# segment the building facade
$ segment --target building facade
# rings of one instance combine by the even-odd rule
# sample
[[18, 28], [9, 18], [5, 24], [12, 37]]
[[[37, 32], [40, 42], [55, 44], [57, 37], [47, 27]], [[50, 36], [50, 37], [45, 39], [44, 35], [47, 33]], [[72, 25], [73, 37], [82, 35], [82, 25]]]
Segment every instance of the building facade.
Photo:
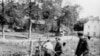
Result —
[[97, 37], [100, 36], [100, 19], [91, 19], [86, 23], [84, 25], [84, 34], [86, 35], [93, 36]]

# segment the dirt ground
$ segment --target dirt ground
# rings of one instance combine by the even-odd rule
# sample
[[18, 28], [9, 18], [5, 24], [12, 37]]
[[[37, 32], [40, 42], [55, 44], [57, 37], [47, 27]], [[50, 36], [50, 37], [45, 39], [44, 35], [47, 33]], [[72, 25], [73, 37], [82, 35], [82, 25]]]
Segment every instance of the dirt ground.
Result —
[[[25, 41], [21, 42], [19, 41], [15, 42], [17, 41], [12, 42], [14, 41], [0, 41], [0, 56], [4, 55], [5, 56], [11, 56], [9, 55], [18, 56], [16, 55], [21, 54], [21, 56], [27, 56], [29, 53], [29, 43], [31, 42], [27, 41], [23, 42]], [[61, 43], [66, 42], [66, 46], [64, 47], [63, 48], [64, 54], [61, 55], [63, 56], [74, 56], [74, 53], [77, 46], [78, 40], [79, 39], [75, 36], [71, 37], [73, 36], [64, 36], [66, 37], [61, 37]], [[90, 56], [100, 56], [100, 38], [91, 38], [91, 40], [88, 40], [90, 52]], [[33, 44], [33, 55], [35, 51], [35, 46], [37, 42], [36, 40]], [[55, 46], [55, 41], [53, 41], [52, 42]]]

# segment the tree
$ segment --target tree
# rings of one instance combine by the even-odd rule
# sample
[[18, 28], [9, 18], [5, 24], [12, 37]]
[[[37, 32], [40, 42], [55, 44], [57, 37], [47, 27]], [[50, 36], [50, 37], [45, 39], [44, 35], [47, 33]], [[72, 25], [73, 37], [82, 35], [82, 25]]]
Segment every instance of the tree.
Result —
[[[61, 1], [62, 0], [54, 0], [56, 1], [50, 0], [51, 1], [45, 0], [47, 1], [44, 1], [42, 6], [44, 7], [42, 7], [43, 9], [42, 8], [43, 13], [47, 13], [45, 14], [47, 15], [43, 14], [43, 18], [47, 18], [46, 19], [46, 23], [47, 21], [46, 26], [47, 26], [46, 31], [52, 31], [50, 30], [57, 31], [55, 30], [57, 27], [57, 20], [56, 22], [54, 18], [55, 16], [60, 17], [62, 13], [61, 10], [62, 9], [60, 5]], [[47, 17], [45, 17], [45, 16], [46, 16]]]
[[6, 19], [9, 25], [10, 23], [11, 27], [14, 23], [16, 26], [23, 26], [24, 25], [23, 21], [24, 19], [24, 15], [23, 10], [24, 12], [24, 6], [19, 4], [20, 3], [15, 3], [13, 1], [9, 2], [7, 5], [6, 3], [5, 10]]
[[[6, 3], [4, 3], [4, 17], [6, 21], [6, 22], [12, 30], [13, 26], [16, 27], [16, 26], [22, 28], [28, 28], [26, 26], [28, 23], [28, 19], [25, 19], [25, 15], [26, 16], [24, 12], [25, 7], [26, 9], [27, 4], [23, 4], [15, 3], [15, 2], [11, 0], [12, 1], [10, 1]], [[2, 9], [0, 11], [2, 15]], [[2, 8], [2, 6], [0, 7]], [[2, 5], [2, 4], [1, 3], [1, 5]]]
[[[61, 24], [57, 23], [58, 21], [70, 28], [74, 27], [73, 26], [73, 25], [78, 17], [79, 12], [77, 10], [80, 6], [77, 5], [73, 6], [69, 5], [63, 8], [62, 9], [61, 4], [62, 0], [35, 0], [35, 2], [29, 2], [28, 0], [24, 0], [27, 2], [25, 3], [21, 3], [23, 4], [18, 3], [14, 3], [13, 1], [10, 2], [5, 5], [5, 17], [8, 23], [10, 23], [10, 25], [13, 24], [11, 25], [16, 24], [14, 25], [21, 27], [22, 25], [22, 27], [26, 26], [27, 27], [29, 26], [29, 22], [27, 21], [30, 19], [24, 19], [25, 16], [29, 17], [33, 20], [42, 20], [46, 21], [46, 24], [41, 26], [35, 27], [42, 29], [46, 29], [46, 31], [49, 31], [53, 28], [58, 28], [58, 25], [56, 24], [60, 24], [59, 25]], [[57, 20], [54, 19], [55, 15], [57, 18]]]
[[0, 23], [2, 26], [2, 37], [5, 39], [4, 33], [5, 29], [4, 31], [4, 26], [6, 23], [4, 11], [4, 1], [2, 0], [1, 6], [2, 6], [0, 17]]
[[89, 20], [88, 18], [82, 18], [76, 21], [79, 22], [83, 24], [87, 23]]
[[69, 6], [64, 7], [62, 11], [63, 11], [64, 15], [62, 16], [61, 17], [61, 23], [65, 25], [71, 29], [72, 30], [73, 29], [73, 25], [74, 25], [79, 16], [79, 12], [76, 10], [81, 6], [77, 5], [73, 6], [67, 5]]

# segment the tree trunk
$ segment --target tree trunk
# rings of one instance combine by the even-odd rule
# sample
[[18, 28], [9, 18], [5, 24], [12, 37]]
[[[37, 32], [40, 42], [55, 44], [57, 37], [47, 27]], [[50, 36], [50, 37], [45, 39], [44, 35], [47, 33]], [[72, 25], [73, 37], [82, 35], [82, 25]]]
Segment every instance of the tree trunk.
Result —
[[31, 20], [29, 20], [29, 34], [28, 38], [31, 39], [31, 35], [32, 25]]
[[5, 39], [5, 33], [4, 35], [5, 30], [4, 29], [4, 25], [2, 25], [2, 38]]

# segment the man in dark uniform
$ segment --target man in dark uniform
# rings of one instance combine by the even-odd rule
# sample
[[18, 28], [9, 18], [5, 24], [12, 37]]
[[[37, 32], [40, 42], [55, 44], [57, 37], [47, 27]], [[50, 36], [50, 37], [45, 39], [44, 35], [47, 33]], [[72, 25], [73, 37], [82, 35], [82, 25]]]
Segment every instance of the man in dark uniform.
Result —
[[58, 38], [56, 38], [56, 43], [54, 51], [55, 49], [55, 55], [53, 56], [60, 56], [62, 52], [62, 47], [60, 41], [59, 43], [60, 39]]
[[85, 56], [88, 55], [89, 51], [89, 49], [88, 45], [87, 40], [83, 35], [82, 33], [78, 33], [79, 40], [77, 48], [75, 54], [77, 56], [81, 56], [81, 55]]
[[[84, 24], [80, 22], [78, 22], [78, 23], [74, 25], [74, 30], [77, 31], [77, 36], [78, 34], [79, 40], [78, 44], [75, 54], [77, 56], [81, 56], [81, 55], [85, 56], [89, 53], [89, 49], [87, 40], [86, 36], [83, 36], [83, 34]], [[90, 37], [87, 38], [90, 39]]]

